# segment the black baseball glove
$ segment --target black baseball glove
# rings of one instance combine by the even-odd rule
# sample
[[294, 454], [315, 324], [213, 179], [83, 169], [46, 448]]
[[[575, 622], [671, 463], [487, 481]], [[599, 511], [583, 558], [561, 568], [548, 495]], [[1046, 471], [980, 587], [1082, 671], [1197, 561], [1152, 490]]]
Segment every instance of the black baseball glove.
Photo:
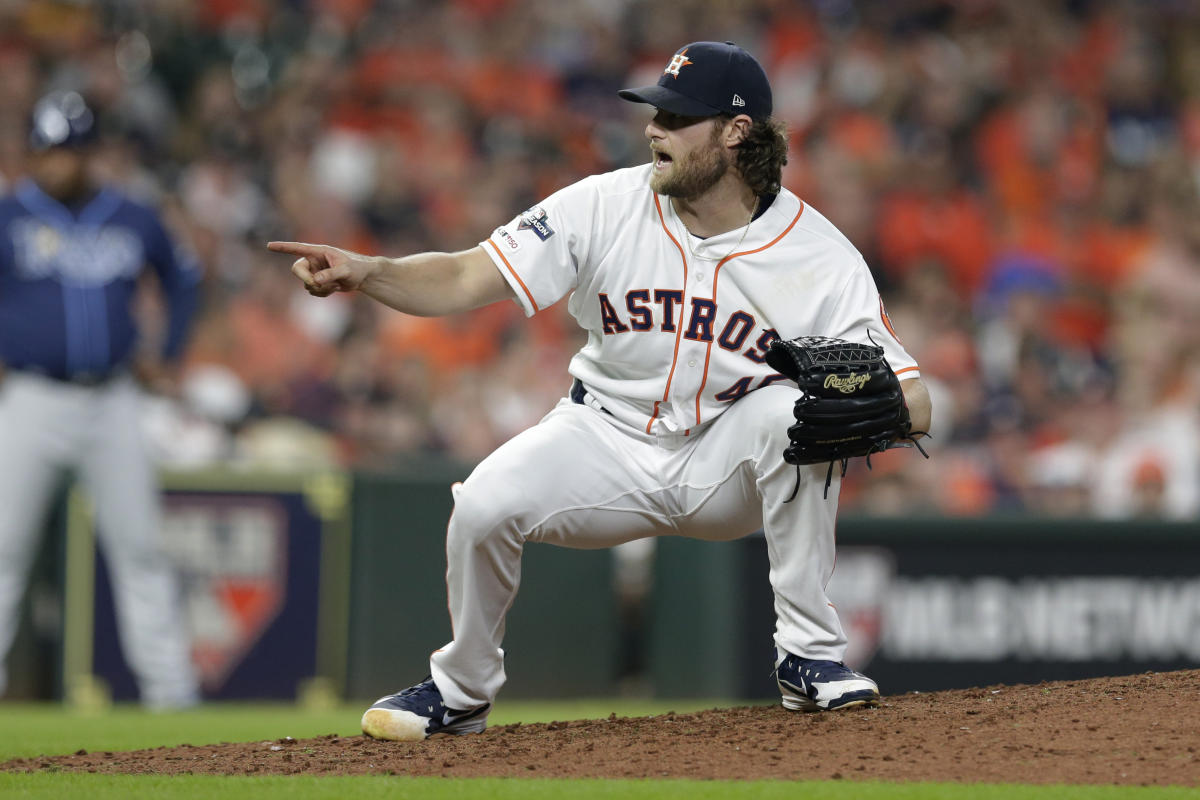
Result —
[[795, 424], [788, 428], [790, 443], [783, 453], [784, 461], [798, 466], [830, 462], [826, 492], [832, 477], [833, 462], [841, 462], [844, 476], [848, 459], [860, 456], [868, 456], [886, 449], [911, 443], [927, 456], [914, 437], [909, 413], [899, 381], [886, 361], [882, 347], [826, 337], [808, 336], [789, 340], [772, 340], [766, 355], [767, 363], [780, 373], [795, 381], [803, 393], [794, 406]]

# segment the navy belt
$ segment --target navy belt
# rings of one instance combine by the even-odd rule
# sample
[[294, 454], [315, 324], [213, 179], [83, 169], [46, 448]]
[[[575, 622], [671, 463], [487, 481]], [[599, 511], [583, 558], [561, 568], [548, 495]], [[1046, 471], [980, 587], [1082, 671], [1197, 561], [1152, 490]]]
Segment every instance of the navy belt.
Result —
[[[585, 387], [579, 379], [574, 379], [569, 394], [571, 400], [575, 403], [581, 405], [588, 405], [585, 401], [585, 395], [588, 393]], [[597, 407], [606, 414], [612, 414], [608, 410], [604, 408], [597, 403]]]

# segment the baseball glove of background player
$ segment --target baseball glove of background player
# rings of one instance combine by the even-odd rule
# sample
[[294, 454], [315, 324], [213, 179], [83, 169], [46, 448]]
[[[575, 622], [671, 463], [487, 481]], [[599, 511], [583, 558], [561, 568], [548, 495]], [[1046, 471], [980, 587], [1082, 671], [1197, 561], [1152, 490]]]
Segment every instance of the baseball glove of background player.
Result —
[[841, 462], [844, 476], [848, 459], [860, 456], [868, 456], [894, 446], [912, 443], [928, 457], [914, 438], [909, 413], [899, 381], [884, 357], [883, 348], [829, 337], [807, 336], [789, 340], [777, 339], [772, 341], [766, 355], [767, 364], [795, 382], [804, 393], [794, 405], [795, 424], [788, 428], [790, 443], [783, 453], [784, 460], [797, 466], [829, 462], [830, 467], [826, 483], [826, 492], [832, 477], [833, 462]]

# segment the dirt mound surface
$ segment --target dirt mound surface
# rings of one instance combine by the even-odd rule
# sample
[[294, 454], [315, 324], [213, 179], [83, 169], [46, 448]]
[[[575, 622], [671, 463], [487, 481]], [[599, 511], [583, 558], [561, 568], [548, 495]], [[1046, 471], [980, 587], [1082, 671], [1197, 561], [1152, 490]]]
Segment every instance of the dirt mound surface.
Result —
[[255, 775], [272, 774], [386, 774], [461, 777], [584, 777], [746, 779], [818, 779], [1162, 785], [1200, 786], [1200, 670], [1017, 686], [1003, 686], [888, 697], [878, 709], [811, 714], [789, 712], [779, 707], [750, 707], [648, 717], [496, 726], [477, 736], [439, 736], [419, 743], [389, 743], [357, 735], [167, 748], [18, 759], [0, 765], [0, 771], [62, 771], [118, 773]]

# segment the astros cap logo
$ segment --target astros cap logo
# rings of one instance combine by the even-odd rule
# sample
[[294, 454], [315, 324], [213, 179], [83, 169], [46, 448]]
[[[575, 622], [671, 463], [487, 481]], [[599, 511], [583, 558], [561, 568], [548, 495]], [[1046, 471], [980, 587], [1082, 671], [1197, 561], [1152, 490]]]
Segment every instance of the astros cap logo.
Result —
[[664, 71], [664, 74], [670, 74], [678, 78], [681, 68], [694, 63], [686, 58], [687, 49], [686, 48], [673, 56], [667, 67]]

